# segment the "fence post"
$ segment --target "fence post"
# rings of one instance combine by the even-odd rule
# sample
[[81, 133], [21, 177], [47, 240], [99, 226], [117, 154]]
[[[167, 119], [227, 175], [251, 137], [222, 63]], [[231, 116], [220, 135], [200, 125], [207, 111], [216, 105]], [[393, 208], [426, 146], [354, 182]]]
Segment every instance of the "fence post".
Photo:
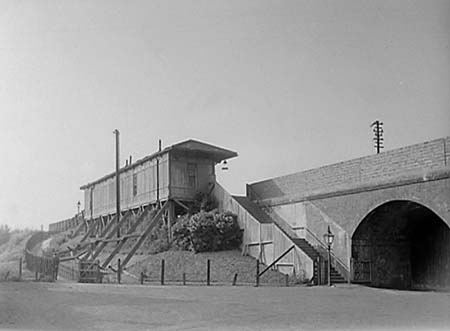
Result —
[[20, 257], [19, 264], [19, 280], [22, 280], [22, 257]]
[[208, 259], [207, 262], [207, 286], [210, 286], [210, 259]]
[[232, 286], [236, 286], [237, 278], [238, 274], [236, 273], [235, 272], [232, 284]]
[[183, 285], [186, 285], [186, 273], [183, 273], [182, 277], [183, 275]]
[[287, 288], [289, 285], [289, 274], [285, 274], [285, 284]]
[[96, 262], [96, 268], [95, 266], [96, 274], [96, 281], [97, 283], [101, 283], [102, 281], [102, 277], [100, 269], [100, 262], [99, 258]]
[[163, 258], [161, 261], [161, 285], [164, 285], [164, 281], [165, 267], [165, 261]]
[[140, 276], [140, 284], [143, 285], [144, 281], [144, 272], [141, 271]]
[[39, 269], [38, 267], [39, 272], [42, 276], [43, 273], [44, 267], [44, 260], [43, 258], [39, 258]]
[[119, 285], [121, 282], [121, 261], [119, 257], [117, 264], [118, 262], [117, 273], [117, 279]]
[[316, 284], [314, 285], [320, 285], [321, 283], [321, 278], [320, 261], [320, 257], [318, 256], [315, 261], [315, 263], [316, 269], [315, 267], [316, 273]]
[[260, 266], [259, 259], [257, 259], [256, 262], [256, 287], [259, 287], [260, 284], [259, 273]]

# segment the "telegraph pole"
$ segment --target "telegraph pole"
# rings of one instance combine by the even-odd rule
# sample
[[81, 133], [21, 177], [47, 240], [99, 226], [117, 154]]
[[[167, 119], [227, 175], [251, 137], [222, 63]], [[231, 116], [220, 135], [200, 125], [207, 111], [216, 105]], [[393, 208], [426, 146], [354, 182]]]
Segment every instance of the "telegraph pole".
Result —
[[[156, 193], [156, 198], [158, 206], [159, 208], [160, 206], [160, 185], [159, 181], [160, 177], [159, 170], [159, 163], [160, 165], [159, 156], [160, 158], [159, 154], [156, 161], [156, 174], [157, 172], [156, 179], [157, 190]], [[162, 150], [162, 142], [160, 138], [159, 141], [159, 145], [158, 152], [161, 152]]]
[[120, 176], [119, 171], [120, 173], [120, 168], [119, 157], [120, 159], [119, 150], [119, 134], [120, 134], [118, 129], [116, 129], [112, 132], [115, 134], [116, 142], [116, 211], [117, 231], [117, 237], [120, 237], [120, 229], [119, 225], [120, 215]]
[[377, 120], [371, 124], [371, 127], [373, 127], [373, 131], [375, 136], [373, 139], [374, 143], [375, 141], [375, 146], [374, 146], [376, 149], [378, 155], [382, 149], [384, 148], [383, 143], [384, 139], [383, 138], [383, 134], [384, 132], [382, 127], [383, 125], [383, 123], [378, 120]]

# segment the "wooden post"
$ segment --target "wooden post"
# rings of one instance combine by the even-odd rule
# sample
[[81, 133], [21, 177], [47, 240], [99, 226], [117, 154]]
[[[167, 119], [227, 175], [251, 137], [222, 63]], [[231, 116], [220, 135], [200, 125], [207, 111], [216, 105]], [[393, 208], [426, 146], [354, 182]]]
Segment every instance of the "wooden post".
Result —
[[186, 285], [186, 273], [183, 273], [182, 277], [183, 275], [183, 285]]
[[236, 286], [237, 278], [238, 274], [236, 273], [235, 272], [232, 284], [232, 286]]
[[285, 286], [288, 287], [289, 285], [289, 275], [287, 274], [285, 274]]
[[316, 285], [321, 285], [321, 270], [320, 257], [318, 256], [316, 260], [316, 275], [317, 277], [315, 286]]
[[95, 270], [96, 274], [96, 281], [97, 283], [101, 283], [102, 282], [102, 278], [100, 270], [100, 261], [99, 258], [96, 262]]
[[[116, 205], [117, 225], [118, 223], [119, 224], [120, 214], [121, 216], [120, 199], [120, 164], [119, 139], [119, 134], [120, 136], [119, 130], [115, 129], [114, 133], [116, 137], [116, 169], [115, 173], [116, 187]], [[118, 225], [117, 228], [117, 237], [120, 237], [120, 226]]]
[[54, 272], [54, 280], [56, 281], [58, 277], [59, 262], [59, 258], [60, 257], [56, 256], [53, 258]]
[[207, 262], [207, 286], [210, 286], [210, 259], [208, 259]]
[[175, 220], [175, 205], [173, 201], [169, 199], [168, 204], [169, 202], [168, 210], [167, 229], [168, 239], [169, 243], [171, 243], [173, 239], [172, 232], [172, 224]]
[[19, 264], [19, 280], [22, 280], [22, 257], [20, 257]]
[[[160, 204], [160, 185], [159, 181], [160, 177], [159, 171], [160, 163], [159, 159], [160, 155], [157, 156], [156, 165], [156, 192], [157, 196], [156, 198], [158, 206], [159, 208]], [[159, 152], [161, 152], [162, 148], [161, 139], [159, 139]]]
[[140, 284], [143, 285], [144, 281], [144, 272], [141, 272], [140, 277]]
[[161, 285], [164, 285], [164, 281], [165, 265], [165, 261], [163, 258], [161, 261]]
[[260, 283], [259, 274], [260, 265], [259, 264], [259, 259], [257, 259], [256, 262], [256, 287], [259, 287]]
[[119, 285], [121, 282], [121, 261], [122, 260], [118, 259], [117, 276], [117, 280]]

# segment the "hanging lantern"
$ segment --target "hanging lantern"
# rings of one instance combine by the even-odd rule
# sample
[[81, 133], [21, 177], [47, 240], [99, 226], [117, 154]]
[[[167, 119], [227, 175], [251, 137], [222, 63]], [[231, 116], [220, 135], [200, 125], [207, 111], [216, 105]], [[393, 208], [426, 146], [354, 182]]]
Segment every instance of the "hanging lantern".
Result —
[[227, 161], [225, 160], [223, 160], [222, 165], [222, 169], [223, 171], [227, 171], [229, 169], [228, 166]]

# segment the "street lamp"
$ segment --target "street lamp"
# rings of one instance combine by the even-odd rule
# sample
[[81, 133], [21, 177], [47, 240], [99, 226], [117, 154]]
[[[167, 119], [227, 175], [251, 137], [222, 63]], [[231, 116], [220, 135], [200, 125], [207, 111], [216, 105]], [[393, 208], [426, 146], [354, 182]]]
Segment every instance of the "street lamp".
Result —
[[331, 245], [333, 244], [334, 238], [334, 234], [331, 232], [330, 227], [329, 225], [328, 228], [327, 233], [326, 233], [323, 235], [325, 243], [327, 244], [328, 248], [328, 283], [330, 287], [331, 285]]

